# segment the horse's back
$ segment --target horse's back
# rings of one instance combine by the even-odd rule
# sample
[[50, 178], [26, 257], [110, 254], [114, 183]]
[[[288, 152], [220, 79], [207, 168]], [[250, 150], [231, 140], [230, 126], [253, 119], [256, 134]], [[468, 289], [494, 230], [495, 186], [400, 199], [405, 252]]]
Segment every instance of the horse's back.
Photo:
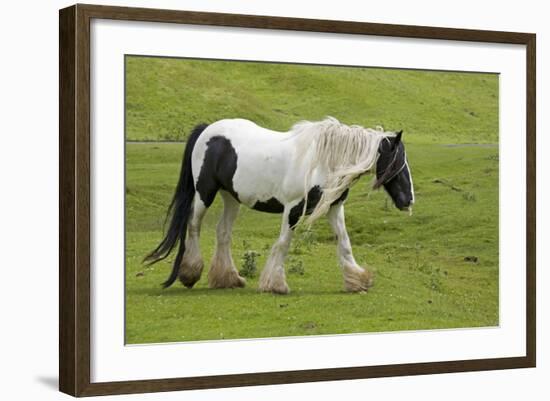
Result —
[[220, 120], [210, 125], [204, 133], [208, 137], [219, 135], [227, 137], [230, 140], [237, 145], [243, 142], [251, 142], [260, 145], [279, 141], [289, 135], [287, 132], [280, 132], [271, 130], [260, 126], [250, 120], [237, 118], [238, 119], [226, 119]]

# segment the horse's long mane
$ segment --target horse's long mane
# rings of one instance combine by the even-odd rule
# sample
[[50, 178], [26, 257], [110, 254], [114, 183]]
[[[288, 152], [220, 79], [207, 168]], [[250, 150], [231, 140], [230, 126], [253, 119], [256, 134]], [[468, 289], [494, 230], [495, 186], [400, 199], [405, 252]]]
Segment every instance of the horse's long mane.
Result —
[[298, 155], [305, 155], [309, 150], [313, 152], [310, 164], [306, 169], [304, 188], [305, 198], [303, 215], [305, 215], [307, 202], [307, 194], [310, 187], [313, 174], [316, 169], [322, 169], [327, 175], [327, 179], [322, 188], [323, 193], [318, 203], [305, 223], [309, 225], [328, 211], [332, 203], [336, 201], [346, 189], [353, 185], [361, 176], [373, 168], [377, 160], [380, 141], [391, 134], [384, 132], [382, 128], [370, 129], [355, 125], [350, 126], [340, 123], [336, 118], [328, 117], [324, 120], [317, 122], [302, 121], [294, 125], [292, 129], [292, 136], [297, 138]]

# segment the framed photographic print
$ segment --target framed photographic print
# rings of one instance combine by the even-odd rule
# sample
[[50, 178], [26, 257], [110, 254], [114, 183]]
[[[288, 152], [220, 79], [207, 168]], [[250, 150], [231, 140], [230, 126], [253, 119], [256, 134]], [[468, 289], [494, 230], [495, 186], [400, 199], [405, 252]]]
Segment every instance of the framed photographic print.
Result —
[[536, 361], [535, 314], [535, 34], [86, 5], [76, 5], [60, 11], [60, 391], [76, 396], [84, 396], [533, 367]]

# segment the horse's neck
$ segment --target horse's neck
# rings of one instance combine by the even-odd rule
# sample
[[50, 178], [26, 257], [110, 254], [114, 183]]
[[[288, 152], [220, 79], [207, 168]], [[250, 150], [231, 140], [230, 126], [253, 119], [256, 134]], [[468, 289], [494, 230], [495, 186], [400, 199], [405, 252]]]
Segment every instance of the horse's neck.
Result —
[[[347, 131], [342, 134], [347, 135], [356, 135], [354, 139], [350, 141], [344, 136], [340, 139], [337, 134], [329, 139], [323, 138], [324, 132], [312, 135], [297, 135], [291, 138], [298, 167], [296, 171], [305, 182], [309, 182], [311, 186], [318, 185], [332, 189], [339, 193], [345, 191], [360, 176], [373, 169], [377, 158], [379, 144], [383, 136], [365, 129], [351, 133]], [[321, 152], [317, 148], [317, 140], [325, 141], [321, 146]], [[357, 137], [358, 134], [365, 137]], [[331, 155], [331, 151], [337, 152]]]
[[327, 176], [327, 172], [322, 165], [317, 166], [313, 166], [315, 155], [315, 143], [309, 138], [291, 135], [281, 143], [281, 150], [288, 155], [289, 166], [288, 171], [292, 175], [291, 180], [299, 184], [300, 191], [304, 191], [306, 182], [308, 183], [308, 187], [305, 191], [309, 191], [312, 187], [317, 186], [323, 187], [326, 181]]

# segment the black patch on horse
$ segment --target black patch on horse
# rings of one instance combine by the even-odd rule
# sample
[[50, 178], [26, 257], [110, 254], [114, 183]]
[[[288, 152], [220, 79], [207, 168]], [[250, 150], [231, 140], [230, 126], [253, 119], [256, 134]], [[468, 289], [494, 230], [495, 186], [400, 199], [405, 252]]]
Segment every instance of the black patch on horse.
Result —
[[237, 154], [230, 141], [226, 138], [222, 136], [214, 136], [208, 140], [203, 162], [196, 186], [196, 190], [206, 207], [210, 207], [213, 202], [216, 194], [219, 189], [223, 189], [230, 193], [239, 202], [238, 195], [233, 187], [233, 177], [235, 173], [237, 165]]
[[[311, 214], [315, 207], [318, 203], [322, 195], [322, 191], [318, 185], [316, 185], [309, 190], [307, 197], [306, 215]], [[299, 220], [302, 215], [304, 207], [304, 198], [298, 204], [291, 208], [289, 215], [289, 225], [293, 230]]]
[[331, 205], [332, 206], [344, 201], [347, 199], [349, 192], [349, 188], [348, 188], [341, 194], [339, 198], [334, 201]]
[[284, 205], [279, 202], [274, 196], [266, 201], [256, 201], [252, 208], [255, 210], [270, 213], [282, 213], [284, 210]]
[[[317, 205], [323, 193], [319, 186], [317, 185], [309, 190], [307, 198], [307, 205], [305, 214], [307, 215], [311, 214]], [[289, 224], [292, 230], [294, 229], [299, 220], [302, 215], [304, 206], [304, 198], [298, 204], [291, 208], [289, 215]], [[334, 205], [345, 200], [347, 197], [350, 189], [346, 189], [331, 205]]]

